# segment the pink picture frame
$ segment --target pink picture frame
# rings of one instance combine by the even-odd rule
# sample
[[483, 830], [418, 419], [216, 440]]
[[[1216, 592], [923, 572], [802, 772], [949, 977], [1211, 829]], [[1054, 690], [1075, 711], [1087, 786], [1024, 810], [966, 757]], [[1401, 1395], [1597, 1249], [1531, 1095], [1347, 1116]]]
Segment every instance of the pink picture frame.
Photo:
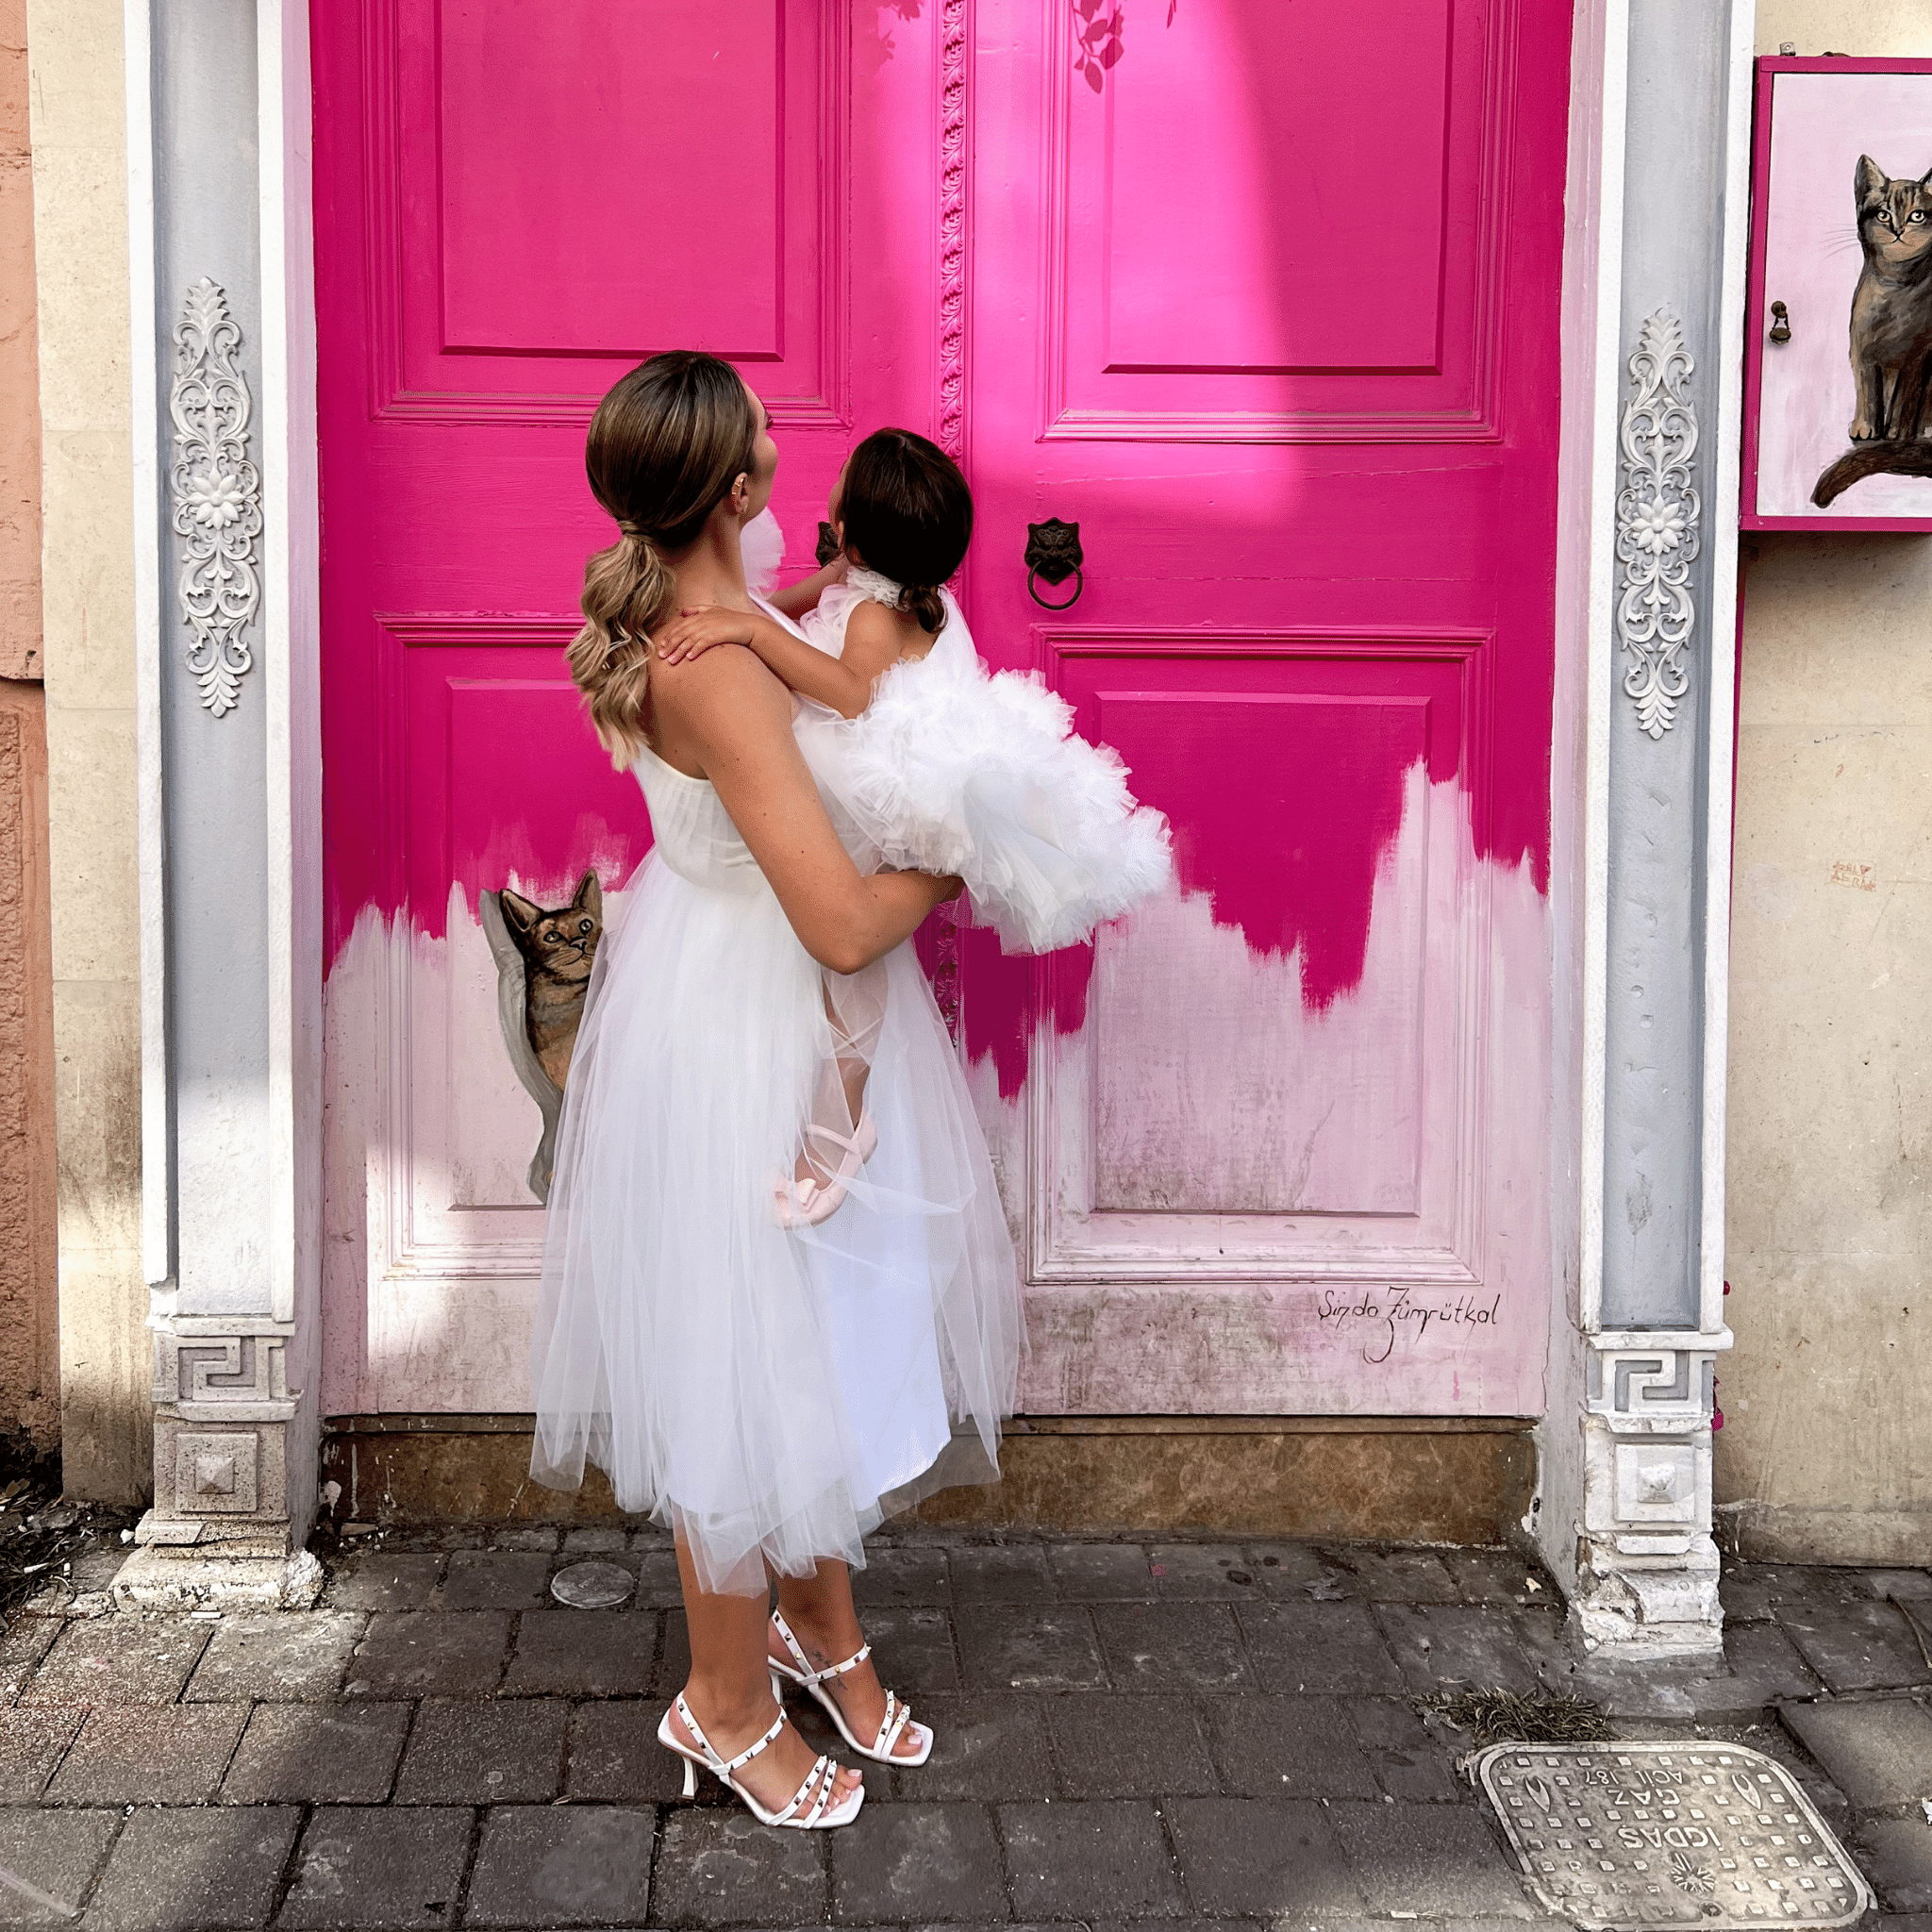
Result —
[[[1752, 530], [1932, 531], [1932, 475], [1895, 475], [1880, 469], [1847, 482], [1845, 458], [1857, 449], [1869, 463], [1878, 455], [1877, 443], [1854, 444], [1848, 430], [1857, 404], [1850, 353], [1850, 303], [1863, 266], [1854, 184], [1860, 156], [1870, 155], [1881, 169], [1917, 177], [1932, 169], [1932, 59], [1769, 57], [1756, 61], [1750, 267], [1748, 278], [1740, 527]], [[1781, 320], [1790, 339], [1774, 342], [1769, 332]]]

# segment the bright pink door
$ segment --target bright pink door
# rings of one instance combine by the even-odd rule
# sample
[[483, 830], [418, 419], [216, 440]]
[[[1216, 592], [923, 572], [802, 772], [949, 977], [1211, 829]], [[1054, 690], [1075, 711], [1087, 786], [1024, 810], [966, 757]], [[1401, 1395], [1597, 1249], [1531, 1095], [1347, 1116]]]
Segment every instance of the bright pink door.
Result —
[[[543, 1120], [505, 1048], [503, 968], [481, 895], [503, 886], [556, 908], [589, 868], [616, 889], [649, 841], [641, 802], [583, 732], [560, 658], [584, 554], [608, 534], [582, 482], [581, 434], [596, 396], [644, 353], [691, 343], [731, 355], [771, 406], [783, 455], [776, 508], [796, 562], [807, 558], [827, 486], [855, 434], [897, 420], [961, 450], [981, 507], [967, 598], [989, 658], [1041, 668], [1175, 821], [1183, 891], [1086, 950], [1040, 966], [1005, 961], [974, 936], [935, 944], [1028, 1262], [1038, 1411], [1535, 1412], [1546, 1300], [1547, 839], [1557, 325], [1569, 9], [1511, 0], [1363, 0], [1345, 10], [1182, 0], [1117, 19], [1108, 0], [344, 0], [313, 11], [323, 466], [328, 1067], [325, 1398], [331, 1411], [525, 1408], [524, 1341], [542, 1221], [528, 1178]], [[1027, 599], [1024, 525], [1055, 515], [1080, 523], [1088, 587], [1060, 617]]]

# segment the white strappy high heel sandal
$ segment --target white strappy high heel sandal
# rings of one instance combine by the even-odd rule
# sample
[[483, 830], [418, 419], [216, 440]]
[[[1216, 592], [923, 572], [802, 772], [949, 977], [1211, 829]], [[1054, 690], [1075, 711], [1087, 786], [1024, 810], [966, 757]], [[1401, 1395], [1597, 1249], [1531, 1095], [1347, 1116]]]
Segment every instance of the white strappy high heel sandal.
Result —
[[845, 1798], [834, 1802], [839, 1765], [828, 1757], [821, 1754], [788, 1805], [776, 1812], [767, 1810], [732, 1774], [770, 1746], [789, 1722], [781, 1703], [778, 1718], [758, 1740], [727, 1760], [713, 1751], [681, 1692], [674, 1699], [674, 1707], [698, 1748], [695, 1753], [673, 1732], [669, 1708], [660, 1721], [657, 1735], [660, 1744], [684, 1761], [683, 1796], [688, 1800], [695, 1795], [695, 1770], [702, 1765], [738, 1796], [761, 1824], [779, 1828], [829, 1829], [852, 1824], [863, 1804], [864, 1785], [856, 1785]]
[[793, 1661], [791, 1666], [771, 1658], [774, 1692], [782, 1698], [781, 1679], [805, 1689], [825, 1710], [850, 1749], [874, 1761], [902, 1768], [915, 1768], [927, 1762], [935, 1739], [929, 1726], [919, 1726], [923, 1740], [915, 1753], [898, 1756], [893, 1749], [911, 1722], [911, 1708], [888, 1689], [885, 1715], [871, 1744], [862, 1741], [852, 1732], [836, 1700], [824, 1687], [825, 1681], [849, 1673], [871, 1657], [869, 1641], [854, 1656], [819, 1672], [814, 1670], [780, 1610], [773, 1610], [772, 1625]]

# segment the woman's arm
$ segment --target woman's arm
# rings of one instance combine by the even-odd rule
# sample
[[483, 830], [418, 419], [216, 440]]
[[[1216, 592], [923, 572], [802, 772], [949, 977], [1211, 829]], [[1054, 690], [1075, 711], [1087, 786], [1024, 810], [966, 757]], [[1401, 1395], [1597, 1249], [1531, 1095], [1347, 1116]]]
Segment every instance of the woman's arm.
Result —
[[862, 876], [840, 842], [791, 732], [790, 699], [775, 676], [745, 652], [711, 650], [693, 661], [652, 665], [653, 701], [661, 731], [696, 758], [764, 874], [806, 951], [819, 963], [839, 974], [856, 973], [893, 949], [913, 933], [934, 907], [962, 891], [960, 880], [907, 872]]

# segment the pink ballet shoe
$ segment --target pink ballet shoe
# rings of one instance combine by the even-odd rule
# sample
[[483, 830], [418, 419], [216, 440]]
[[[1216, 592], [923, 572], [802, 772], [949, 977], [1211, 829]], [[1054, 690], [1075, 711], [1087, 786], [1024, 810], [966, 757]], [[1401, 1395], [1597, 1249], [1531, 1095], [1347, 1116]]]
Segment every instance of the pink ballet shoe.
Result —
[[808, 1124], [804, 1130], [806, 1139], [825, 1142], [842, 1151], [834, 1176], [824, 1184], [809, 1179], [782, 1184], [775, 1191], [778, 1224], [789, 1231], [820, 1224], [828, 1219], [846, 1199], [848, 1185], [877, 1146], [877, 1132], [869, 1112], [862, 1112], [853, 1135], [848, 1138], [817, 1124]]

